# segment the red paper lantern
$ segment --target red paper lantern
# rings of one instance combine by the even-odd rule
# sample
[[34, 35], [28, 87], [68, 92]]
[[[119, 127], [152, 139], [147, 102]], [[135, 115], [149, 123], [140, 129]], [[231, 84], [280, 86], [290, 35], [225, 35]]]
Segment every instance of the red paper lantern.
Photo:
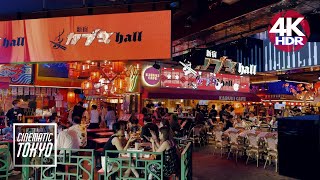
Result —
[[93, 85], [91, 81], [86, 81], [88, 80], [84, 81], [83, 81], [81, 85], [81, 88], [84, 90], [91, 90], [93, 87]]
[[70, 90], [67, 94], [67, 101], [73, 103], [75, 102], [75, 93], [71, 91]]
[[124, 71], [125, 65], [123, 62], [113, 62], [112, 71], [116, 73], [120, 73]]
[[97, 82], [99, 81], [100, 77], [100, 72], [98, 71], [94, 71], [90, 73], [90, 77], [92, 81]]

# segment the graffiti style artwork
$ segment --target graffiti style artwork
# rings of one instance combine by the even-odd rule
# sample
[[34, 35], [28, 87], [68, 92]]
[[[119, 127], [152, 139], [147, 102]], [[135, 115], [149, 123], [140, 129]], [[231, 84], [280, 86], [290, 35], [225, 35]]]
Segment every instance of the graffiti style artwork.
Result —
[[20, 64], [12, 65], [2, 64], [4, 65], [0, 65], [0, 77], [10, 77], [11, 81], [10, 83], [12, 84], [23, 85], [31, 84], [32, 82], [32, 65], [30, 64]]

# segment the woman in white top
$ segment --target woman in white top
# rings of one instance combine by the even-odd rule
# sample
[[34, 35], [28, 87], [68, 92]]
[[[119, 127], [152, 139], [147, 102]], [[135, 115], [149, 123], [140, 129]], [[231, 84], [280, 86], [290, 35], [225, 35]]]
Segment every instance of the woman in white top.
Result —
[[99, 119], [100, 115], [97, 109], [97, 106], [96, 105], [92, 105], [91, 107], [90, 118], [90, 124], [88, 128], [89, 129], [94, 129], [99, 128]]

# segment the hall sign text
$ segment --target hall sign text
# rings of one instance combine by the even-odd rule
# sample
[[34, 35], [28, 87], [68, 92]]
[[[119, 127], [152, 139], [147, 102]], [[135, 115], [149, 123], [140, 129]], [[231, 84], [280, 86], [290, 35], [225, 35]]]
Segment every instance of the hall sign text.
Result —
[[252, 65], [246, 66], [242, 65], [242, 63], [239, 63], [238, 66], [238, 73], [241, 75], [245, 74], [246, 75], [256, 75], [256, 69], [257, 69], [256, 65]]
[[24, 46], [25, 42], [25, 38], [23, 37], [20, 37], [11, 39], [5, 38], [0, 38], [0, 45], [2, 45], [2, 47], [6, 48], [11, 47], [15, 47]]

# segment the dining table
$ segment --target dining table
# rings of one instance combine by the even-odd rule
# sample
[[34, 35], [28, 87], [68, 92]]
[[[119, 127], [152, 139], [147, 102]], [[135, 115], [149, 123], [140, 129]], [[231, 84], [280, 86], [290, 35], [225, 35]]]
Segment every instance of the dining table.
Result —
[[90, 133], [105, 132], [112, 132], [112, 130], [108, 128], [98, 128], [94, 129], [87, 129], [87, 132]]
[[109, 137], [113, 135], [115, 133], [111, 132], [99, 132], [95, 133], [95, 134], [101, 137]]
[[101, 144], [105, 143], [110, 139], [108, 138], [95, 138], [91, 140], [97, 144]]

